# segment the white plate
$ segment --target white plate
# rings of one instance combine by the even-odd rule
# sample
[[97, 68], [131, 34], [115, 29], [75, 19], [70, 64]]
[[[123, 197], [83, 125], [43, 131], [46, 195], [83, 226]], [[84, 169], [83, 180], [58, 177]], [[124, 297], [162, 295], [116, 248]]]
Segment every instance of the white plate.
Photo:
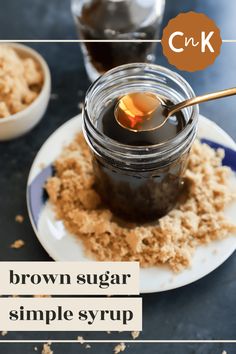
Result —
[[[64, 227], [63, 222], [56, 220], [50, 204], [44, 196], [43, 187], [45, 181], [52, 173], [51, 165], [58, 156], [64, 146], [70, 142], [73, 138], [81, 129], [82, 120], [80, 115], [68, 121], [53, 133], [44, 144], [38, 153], [35, 159], [30, 172], [27, 187], [27, 196], [28, 210], [32, 225], [37, 236], [42, 245], [51, 257], [57, 261], [83, 261], [90, 260], [85, 254], [82, 246], [78, 238], [70, 235]], [[141, 293], [160, 292], [180, 287], [191, 283], [199, 279], [208, 274], [221, 265], [236, 249], [236, 234], [231, 237], [220, 241], [213, 242], [208, 245], [198, 247], [193, 257], [191, 269], [187, 269], [176, 275], [167, 267], [163, 266], [141, 269], [140, 289]], [[201, 115], [199, 125], [199, 137], [208, 139], [221, 144], [235, 150], [236, 145], [232, 139], [220, 128], [214, 123]], [[226, 211], [227, 216], [232, 220], [236, 212], [236, 203], [233, 203]], [[42, 165], [48, 167], [42, 169]]]

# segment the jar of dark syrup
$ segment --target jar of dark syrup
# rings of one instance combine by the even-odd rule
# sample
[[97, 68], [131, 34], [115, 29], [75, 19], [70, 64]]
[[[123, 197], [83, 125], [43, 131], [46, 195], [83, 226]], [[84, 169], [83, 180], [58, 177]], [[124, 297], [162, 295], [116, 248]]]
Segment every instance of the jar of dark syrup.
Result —
[[[130, 42], [130, 40], [148, 40], [158, 39], [165, 5], [165, 0], [71, 0], [71, 7], [77, 30], [79, 37], [84, 40], [100, 40], [108, 42], [87, 42], [81, 43], [86, 68], [89, 76], [92, 81], [105, 72], [117, 66], [138, 61], [143, 62], [153, 62], [155, 58], [155, 48], [156, 46], [154, 42]], [[111, 42], [115, 40], [120, 40], [120, 42]]]
[[130, 132], [118, 125], [114, 116], [114, 108], [118, 99], [126, 94], [136, 92], [149, 92], [164, 96], [174, 104], [194, 96], [194, 92], [188, 83], [181, 76], [166, 68], [152, 64], [136, 63], [120, 66], [107, 72], [91, 85], [86, 95], [83, 117], [84, 124], [83, 128], [84, 134], [93, 154], [93, 162], [96, 179], [96, 187], [104, 201], [116, 215], [131, 221], [140, 222], [154, 220], [164, 215], [175, 206], [183, 189], [183, 176], [187, 165], [189, 152], [197, 132], [198, 112], [198, 106], [189, 107], [170, 119], [162, 128], [151, 132]]

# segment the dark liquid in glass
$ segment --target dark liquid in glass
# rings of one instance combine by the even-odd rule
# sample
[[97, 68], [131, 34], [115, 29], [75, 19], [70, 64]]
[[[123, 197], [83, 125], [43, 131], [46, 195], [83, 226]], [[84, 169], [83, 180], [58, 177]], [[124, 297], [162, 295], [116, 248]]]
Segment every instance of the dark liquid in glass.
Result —
[[[156, 38], [159, 31], [160, 23], [160, 16], [153, 16], [153, 9], [147, 6], [142, 8], [137, 1], [124, 1], [118, 2], [106, 0], [94, 0], [83, 6], [80, 15], [76, 16], [76, 20], [79, 34], [82, 39], [93, 40], [114, 40], [118, 39], [122, 40], [139, 39], [152, 39]], [[150, 43], [133, 43], [129, 42], [117, 43], [106, 43], [102, 42], [98, 43], [91, 42], [82, 44], [85, 46], [90, 61], [99, 73], [103, 73], [112, 68], [120, 65], [135, 62], [143, 62], [154, 61], [153, 51], [156, 44]]]
[[[183, 187], [183, 175], [187, 163], [188, 151], [173, 161], [165, 161], [161, 163], [154, 163], [147, 166], [134, 166], [118, 165], [115, 161], [102, 158], [94, 157], [94, 167], [97, 178], [96, 187], [103, 199], [115, 214], [130, 221], [143, 222], [157, 219], [165, 214], [175, 206]], [[180, 112], [166, 123], [163, 127], [155, 131], [138, 133], [129, 131], [121, 127], [116, 121], [114, 115], [114, 109], [117, 101], [115, 100], [104, 110], [98, 120], [98, 129], [111, 139], [123, 144], [135, 146], [145, 146], [157, 144], [167, 141], [174, 137], [185, 127], [186, 123], [184, 115]]]

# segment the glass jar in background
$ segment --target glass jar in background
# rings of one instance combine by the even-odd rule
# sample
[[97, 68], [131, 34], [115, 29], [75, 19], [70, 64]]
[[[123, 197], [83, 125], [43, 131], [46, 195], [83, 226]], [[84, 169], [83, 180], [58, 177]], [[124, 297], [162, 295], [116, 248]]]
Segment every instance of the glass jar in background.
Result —
[[89, 78], [93, 81], [99, 76], [108, 70], [119, 65], [137, 62], [153, 62], [155, 59], [155, 50], [156, 44], [148, 42], [128, 42], [130, 40], [137, 40], [158, 39], [165, 6], [165, 0], [72, 0], [72, 11], [75, 21], [79, 37], [86, 40], [125, 40], [126, 42], [103, 42], [97, 43], [93, 42], [81, 43], [81, 45], [84, 56], [85, 65]]
[[[83, 127], [84, 135], [93, 154], [93, 163], [96, 180], [96, 187], [103, 200], [116, 215], [121, 216], [131, 221], [145, 221], [154, 220], [164, 215], [175, 206], [183, 190], [184, 182], [183, 178], [187, 164], [189, 152], [197, 132], [198, 114], [198, 106], [194, 106], [183, 109], [181, 113], [183, 120], [180, 129], [176, 129], [177, 125], [175, 121], [167, 123], [161, 128], [154, 132], [134, 133], [128, 136], [125, 143], [120, 140], [128, 132], [119, 126], [114, 117], [114, 108], [110, 112], [109, 118], [113, 129], [107, 129], [104, 125], [104, 117], [107, 117], [107, 111], [118, 98], [128, 93], [144, 91], [155, 93], [165, 97], [175, 104], [195, 96], [194, 92], [188, 83], [179, 75], [166, 68], [152, 64], [136, 63], [121, 66], [113, 69], [106, 73], [91, 85], [86, 95], [83, 117], [84, 123]], [[157, 142], [160, 136], [165, 137]], [[142, 143], [148, 140], [148, 144]], [[117, 135], [113, 136], [116, 130]]]

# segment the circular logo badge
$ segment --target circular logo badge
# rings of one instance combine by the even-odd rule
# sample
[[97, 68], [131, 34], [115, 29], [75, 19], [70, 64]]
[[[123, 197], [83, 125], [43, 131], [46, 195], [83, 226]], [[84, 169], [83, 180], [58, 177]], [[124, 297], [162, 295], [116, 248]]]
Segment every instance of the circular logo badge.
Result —
[[192, 12], [188, 12], [186, 13], [182, 13], [173, 19], [170, 20], [163, 32], [163, 36], [161, 41], [164, 54], [170, 63], [181, 70], [192, 72], [205, 69], [209, 65], [213, 64], [216, 58], [220, 53], [222, 42], [219, 29], [216, 25], [214, 21], [207, 17], [205, 14]]

